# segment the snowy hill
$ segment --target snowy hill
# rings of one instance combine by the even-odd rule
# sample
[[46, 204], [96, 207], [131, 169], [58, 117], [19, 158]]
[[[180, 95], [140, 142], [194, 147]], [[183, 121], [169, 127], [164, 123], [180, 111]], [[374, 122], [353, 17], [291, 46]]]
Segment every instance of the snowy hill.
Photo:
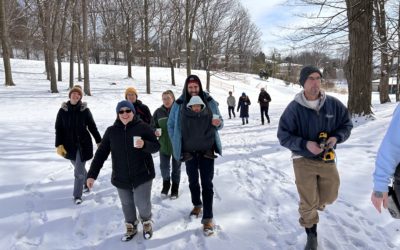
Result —
[[[63, 65], [64, 79], [58, 86], [60, 94], [49, 94], [49, 84], [44, 75], [44, 61], [12, 60], [13, 77], [17, 87], [0, 86], [1, 107], [0, 112], [0, 249], [204, 249], [230, 250], [235, 249], [303, 249], [307, 236], [298, 223], [298, 198], [289, 151], [279, 145], [276, 135], [279, 118], [285, 107], [301, 89], [297, 86], [287, 86], [278, 79], [260, 80], [257, 75], [241, 74], [220, 75], [212, 77], [211, 94], [220, 104], [220, 110], [225, 120], [225, 127], [220, 131], [224, 154], [216, 160], [214, 183], [215, 188], [214, 216], [220, 231], [214, 236], [206, 238], [202, 233], [200, 219], [189, 220], [188, 215], [192, 207], [185, 169], [183, 164], [180, 196], [177, 200], [161, 199], [160, 195], [162, 180], [160, 175], [158, 154], [153, 155], [156, 167], [156, 178], [153, 183], [152, 199], [155, 231], [152, 239], [147, 241], [139, 234], [130, 242], [124, 243], [119, 240], [125, 230], [123, 217], [117, 192], [110, 182], [111, 164], [109, 159], [103, 168], [92, 192], [84, 197], [84, 202], [78, 206], [72, 202], [73, 168], [68, 161], [56, 155], [54, 145], [54, 125], [57, 112], [62, 102], [68, 99], [68, 64]], [[356, 122], [349, 140], [337, 147], [338, 167], [341, 179], [338, 201], [321, 213], [318, 228], [319, 246], [323, 249], [400, 249], [399, 223], [391, 218], [387, 211], [382, 214], [377, 213], [370, 202], [372, 183], [372, 174], [376, 152], [390, 121], [396, 103], [380, 105], [378, 93], [373, 93], [373, 107], [376, 119], [367, 121], [360, 119]], [[125, 87], [133, 86], [139, 90], [139, 99], [149, 106], [152, 112], [161, 105], [161, 92], [171, 88], [177, 97], [181, 93], [186, 73], [185, 69], [176, 70], [177, 87], [171, 86], [169, 68], [151, 68], [152, 95], [145, 94], [145, 70], [141, 67], [133, 67], [134, 79], [125, 78], [127, 70], [126, 66], [90, 65], [92, 96], [82, 98], [88, 103], [101, 134], [115, 121], [115, 105], [123, 98]], [[228, 120], [226, 98], [231, 87], [237, 100], [242, 92], [246, 92], [252, 101], [249, 124], [242, 126], [239, 118]], [[272, 98], [270, 109], [271, 125], [261, 126], [257, 100], [259, 89], [265, 85]], [[347, 95], [332, 94], [347, 104]], [[205, 72], [194, 71], [202, 80], [205, 86]], [[4, 83], [4, 73], [0, 72], [0, 83]]]

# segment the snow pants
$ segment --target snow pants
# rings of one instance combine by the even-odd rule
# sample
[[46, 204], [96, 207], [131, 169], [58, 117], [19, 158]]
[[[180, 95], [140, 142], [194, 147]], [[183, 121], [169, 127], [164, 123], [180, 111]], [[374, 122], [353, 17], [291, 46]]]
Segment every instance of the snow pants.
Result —
[[324, 210], [325, 205], [334, 203], [333, 202], [337, 199], [340, 182], [339, 175], [336, 167], [336, 163], [326, 163], [321, 160], [308, 159], [304, 157], [293, 159], [293, 164], [295, 176], [295, 180], [300, 199], [299, 209], [300, 217], [299, 221], [302, 227], [310, 228], [319, 222], [318, 211], [316, 210]]

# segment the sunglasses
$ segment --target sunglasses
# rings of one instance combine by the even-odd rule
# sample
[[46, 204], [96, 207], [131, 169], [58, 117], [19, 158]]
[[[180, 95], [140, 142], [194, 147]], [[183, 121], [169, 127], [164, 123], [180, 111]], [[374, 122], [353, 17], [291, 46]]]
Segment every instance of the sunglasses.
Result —
[[121, 110], [117, 113], [121, 114], [128, 113], [128, 114], [132, 112], [132, 110], [128, 109], [126, 110]]

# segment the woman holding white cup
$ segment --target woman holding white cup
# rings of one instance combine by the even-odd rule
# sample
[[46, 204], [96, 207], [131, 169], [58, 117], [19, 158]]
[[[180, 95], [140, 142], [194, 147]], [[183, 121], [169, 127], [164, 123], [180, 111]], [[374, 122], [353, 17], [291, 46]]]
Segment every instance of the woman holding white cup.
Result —
[[[162, 99], [163, 105], [154, 112], [152, 121], [151, 126], [155, 130], [154, 134], [158, 137], [161, 146], [159, 154], [160, 154], [160, 167], [161, 173], [163, 180], [163, 186], [161, 192], [162, 197], [167, 197], [171, 187], [171, 199], [175, 199], [178, 198], [181, 172], [181, 162], [177, 160], [172, 157], [172, 147], [168, 132], [167, 125], [170, 110], [175, 100], [174, 94], [170, 89], [162, 93]], [[172, 182], [172, 188], [171, 185], [171, 180]]]
[[[88, 173], [87, 185], [91, 189], [104, 163], [107, 159], [110, 152], [112, 159], [112, 173], [111, 182], [117, 188], [122, 207], [123, 213], [125, 218], [126, 232], [121, 241], [130, 241], [137, 232], [140, 219], [143, 225], [143, 235], [145, 239], [151, 238], [153, 233], [152, 225], [151, 196], [152, 181], [155, 176], [154, 165], [151, 153], [159, 151], [160, 145], [150, 126], [140, 120], [136, 119], [134, 106], [128, 101], [125, 100], [118, 103], [116, 108], [117, 118], [114, 124], [107, 128], [102, 141], [95, 155]], [[137, 208], [139, 215], [135, 212]]]

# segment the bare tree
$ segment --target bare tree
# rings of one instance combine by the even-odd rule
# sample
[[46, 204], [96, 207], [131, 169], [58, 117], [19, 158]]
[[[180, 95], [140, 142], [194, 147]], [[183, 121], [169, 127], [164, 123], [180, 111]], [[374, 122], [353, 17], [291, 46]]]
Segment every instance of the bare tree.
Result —
[[390, 73], [388, 49], [388, 44], [386, 22], [385, 0], [374, 0], [374, 7], [376, 26], [377, 31], [379, 39], [379, 44], [378, 48], [380, 52], [381, 66], [380, 65], [381, 70], [380, 79], [379, 89], [380, 97], [380, 103], [390, 102], [389, 91], [389, 79]]
[[199, 8], [201, 1], [202, 0], [185, 0], [185, 30], [186, 52], [186, 67], [187, 75], [191, 75], [192, 59], [191, 52], [192, 46], [192, 42], [197, 13], [198, 8]]
[[369, 115], [372, 113], [371, 108], [371, 95], [372, 87], [371, 82], [372, 78], [371, 74], [372, 70], [372, 21], [373, 5], [372, 1], [346, 0], [349, 29], [348, 35], [350, 44], [349, 57], [345, 68], [345, 72], [348, 83], [349, 93], [348, 106], [349, 112], [353, 115]]
[[6, 23], [6, 19], [4, 9], [4, 1], [0, 0], [0, 30], [2, 46], [5, 77], [5, 85], [8, 86], [13, 86], [15, 85], [13, 81], [12, 76], [10, 60], [10, 56], [9, 51], [10, 51], [7, 39], [8, 35]]
[[83, 47], [83, 56], [84, 76], [84, 93], [89, 96], [91, 96], [90, 84], [89, 77], [89, 63], [88, 42], [88, 23], [87, 18], [88, 14], [87, 13], [87, 4], [86, 0], [81, 0], [82, 6], [82, 19], [83, 39], [82, 43]]
[[148, 0], [144, 0], [144, 32], [145, 52], [145, 57], [146, 77], [146, 90], [147, 94], [150, 94], [151, 93], [150, 84], [150, 73], [149, 50], [149, 19], [148, 15], [149, 7]]
[[61, 63], [64, 52], [64, 39], [66, 27], [66, 22], [69, 14], [69, 10], [70, 0], [66, 0], [63, 13], [63, 17], [61, 25], [60, 37], [58, 45], [57, 52], [58, 76], [58, 81], [62, 81], [62, 65]]
[[76, 51], [76, 42], [77, 38], [76, 38], [78, 31], [78, 22], [77, 20], [79, 19], [77, 11], [79, 4], [78, 0], [72, 0], [73, 2], [72, 21], [71, 26], [72, 32], [71, 30], [71, 35], [70, 54], [70, 62], [69, 81], [69, 88], [72, 88], [74, 85], [74, 59]]

